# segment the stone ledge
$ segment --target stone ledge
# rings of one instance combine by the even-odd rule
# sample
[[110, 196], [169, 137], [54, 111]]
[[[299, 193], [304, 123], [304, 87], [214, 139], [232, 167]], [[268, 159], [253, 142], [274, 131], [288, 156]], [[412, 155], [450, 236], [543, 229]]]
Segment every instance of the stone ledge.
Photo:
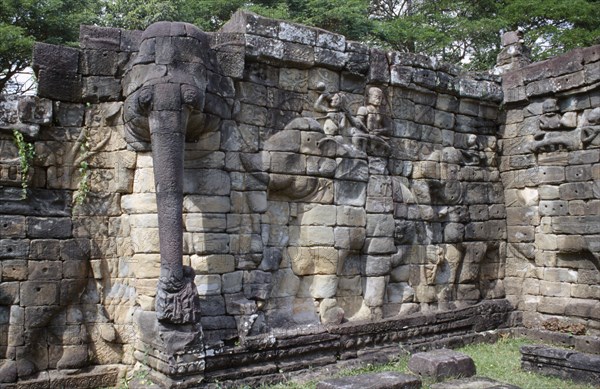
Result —
[[434, 384], [429, 387], [432, 389], [463, 389], [467, 388], [476, 389], [519, 389], [519, 387], [509, 384], [504, 383], [490, 379], [486, 377], [470, 377], [472, 378], [459, 379], [441, 383]]
[[111, 365], [95, 366], [87, 369], [75, 370], [56, 370], [40, 372], [33, 378], [12, 384], [0, 384], [1, 389], [35, 389], [68, 388], [88, 389], [104, 387], [113, 387], [117, 385], [119, 379], [121, 366]]
[[523, 370], [532, 371], [575, 381], [597, 384], [600, 380], [600, 355], [582, 353], [571, 350], [552, 348], [547, 346], [537, 345], [523, 345], [520, 350], [522, 355], [521, 366]]
[[331, 379], [318, 382], [316, 386], [317, 389], [403, 389], [419, 389], [421, 386], [421, 380], [415, 376], [393, 372], [381, 372], [383, 373], [365, 374], [356, 376]]

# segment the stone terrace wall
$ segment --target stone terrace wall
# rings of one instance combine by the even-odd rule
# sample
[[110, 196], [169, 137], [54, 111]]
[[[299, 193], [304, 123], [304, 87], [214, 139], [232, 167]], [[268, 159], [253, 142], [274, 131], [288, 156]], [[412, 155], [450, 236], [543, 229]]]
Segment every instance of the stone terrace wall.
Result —
[[[126, 217], [122, 217], [121, 194], [131, 193], [137, 156], [127, 149], [122, 133], [120, 75], [129, 55], [127, 44], [136, 33], [114, 29], [101, 29], [102, 35], [89, 39], [89, 28], [81, 27], [81, 50], [38, 43], [34, 52], [34, 64], [39, 78], [38, 97], [25, 97], [19, 100], [3, 99], [5, 117], [0, 118], [0, 255], [2, 272], [0, 287], [0, 359], [6, 359], [0, 366], [0, 376], [10, 381], [13, 376], [26, 377], [34, 370], [78, 368], [90, 364], [134, 363], [132, 314], [138, 286], [129, 265], [132, 252]], [[33, 143], [36, 155], [28, 181], [27, 199], [22, 198], [18, 151], [12, 139], [13, 128], [25, 133], [25, 141]], [[89, 194], [81, 205], [74, 204], [82, 173], [82, 163], [87, 163]]]
[[[342, 321], [379, 320], [395, 316], [462, 308], [485, 299], [503, 299], [506, 215], [497, 157], [498, 107], [503, 97], [498, 76], [465, 73], [427, 57], [378, 51], [328, 32], [239, 12], [221, 31], [212, 35], [213, 64], [209, 67], [202, 134], [185, 147], [184, 262], [194, 268], [201, 301], [201, 321], [208, 346], [244, 344], [246, 336], [266, 334], [273, 329], [334, 325]], [[158, 228], [151, 152], [132, 152], [123, 137], [121, 78], [140, 41], [141, 32], [83, 26], [78, 49], [39, 44], [33, 53], [39, 78], [38, 104], [46, 106], [49, 117], [29, 139], [37, 150], [29, 200], [20, 201], [19, 179], [13, 174], [2, 189], [2, 290], [8, 290], [0, 302], [0, 358], [32, 362], [40, 369], [57, 367], [65, 354], [70, 356], [62, 367], [116, 363], [131, 364], [136, 332], [135, 319], [140, 310], [153, 311], [159, 268]], [[71, 205], [79, 187], [81, 162], [88, 162], [90, 194], [81, 206]], [[2, 132], [2, 168], [16, 170], [16, 151], [8, 132]], [[37, 336], [43, 356], [25, 347], [25, 338]], [[90, 345], [82, 353], [68, 354], [69, 345]], [[374, 87], [381, 89], [380, 103], [369, 102]], [[339, 91], [339, 106], [328, 100]], [[18, 120], [11, 117], [6, 127], [17, 126]]]
[[567, 319], [569, 324], [578, 323], [585, 325], [591, 333], [598, 334], [600, 327], [600, 142], [600, 46], [593, 46], [515, 70], [504, 75], [503, 83], [506, 118], [501, 130], [502, 141], [500, 170], [504, 186], [507, 210], [508, 246], [505, 283], [507, 296], [524, 315], [524, 323], [528, 326], [537, 327], [549, 318]]
[[[234, 302], [257, 315], [253, 334], [264, 318], [266, 327], [310, 323], [334, 323], [343, 315], [345, 320], [375, 319], [414, 312], [451, 308], [489, 298], [503, 297], [502, 267], [505, 233], [503, 194], [495, 158], [498, 103], [502, 97], [497, 78], [463, 75], [456, 69], [425, 57], [381, 52], [324, 31], [239, 13], [214, 36], [215, 48], [222, 64], [238, 64], [225, 70], [235, 81], [233, 121], [222, 127], [220, 152], [224, 153], [225, 170], [229, 172], [231, 194], [222, 192], [232, 200], [225, 231], [229, 233], [218, 253], [232, 255], [229, 269], [211, 267], [212, 256], [203, 257], [196, 246], [191, 258], [202, 278], [207, 301], [225, 302], [226, 312], [244, 321]], [[313, 106], [324, 90], [332, 94], [341, 92], [353, 114], [366, 104], [370, 87], [383, 89], [382, 113], [389, 131], [384, 137], [369, 140], [364, 154], [355, 147], [352, 135], [341, 128], [337, 137], [300, 118], [325, 116]], [[225, 226], [222, 222], [213, 232], [222, 232]], [[243, 54], [231, 60], [237, 50]], [[213, 262], [224, 263], [221, 256]], [[210, 336], [209, 324], [204, 331]]]

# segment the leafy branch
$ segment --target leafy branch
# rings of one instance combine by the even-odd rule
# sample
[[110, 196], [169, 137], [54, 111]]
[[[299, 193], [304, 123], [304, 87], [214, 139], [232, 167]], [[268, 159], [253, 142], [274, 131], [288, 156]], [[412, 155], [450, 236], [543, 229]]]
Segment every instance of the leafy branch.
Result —
[[89, 158], [96, 154], [107, 144], [110, 139], [110, 136], [105, 138], [92, 148], [89, 140], [87, 129], [81, 130], [81, 132], [75, 144], [79, 146], [72, 149], [78, 151], [78, 157], [73, 156], [73, 167], [76, 167], [79, 173], [79, 178], [80, 178], [75, 196], [73, 200], [76, 205], [82, 205], [90, 191], [90, 166], [88, 162]]
[[90, 188], [89, 182], [90, 174], [89, 165], [87, 161], [90, 155], [90, 147], [89, 140], [85, 131], [82, 131], [80, 138], [79, 155], [76, 161], [78, 164], [78, 169], [80, 177], [76, 194], [74, 198], [74, 203], [77, 205], [82, 205], [89, 192]]
[[13, 130], [13, 136], [14, 142], [18, 149], [18, 153], [20, 165], [21, 180], [22, 194], [22, 199], [27, 198], [28, 178], [33, 160], [35, 156], [35, 150], [33, 144], [25, 141], [22, 133], [16, 130]]

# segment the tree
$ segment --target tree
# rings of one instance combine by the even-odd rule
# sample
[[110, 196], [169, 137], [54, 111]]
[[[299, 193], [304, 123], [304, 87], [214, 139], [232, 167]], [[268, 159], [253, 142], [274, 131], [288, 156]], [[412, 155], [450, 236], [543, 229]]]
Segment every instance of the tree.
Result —
[[533, 59], [539, 60], [563, 53], [574, 48], [589, 46], [600, 43], [600, 1], [596, 0], [511, 0], [506, 2], [499, 15], [504, 22], [505, 30], [512, 30], [521, 29], [524, 33], [525, 44], [532, 48]]
[[246, 8], [264, 16], [278, 18], [317, 27], [344, 35], [351, 40], [367, 40], [373, 29], [373, 23], [369, 16], [369, 0], [331, 0], [327, 1], [317, 0], [300, 0], [270, 1], [266, 0], [247, 5]]
[[122, 28], [132, 30], [143, 30], [151, 24], [158, 21], [180, 21], [182, 13], [181, 10], [186, 3], [182, 0], [104, 0], [102, 6], [102, 12], [97, 21], [98, 24], [105, 26]]
[[577, 47], [588, 46], [598, 42], [600, 38], [600, 2], [595, 0], [413, 0], [372, 0], [371, 5], [371, 13], [376, 21], [376, 30], [375, 37], [380, 45], [401, 51], [421, 53], [434, 56], [441, 60], [479, 70], [493, 67], [500, 48], [499, 44], [501, 32], [521, 29], [525, 35], [525, 43], [532, 48], [533, 60], [540, 60]]
[[14, 75], [22, 71], [30, 65], [32, 48], [36, 41], [57, 44], [75, 45], [78, 38], [79, 25], [94, 20], [98, 12], [99, 6], [98, 2], [93, 0], [47, 0], [43, 1], [25, 0], [0, 0], [0, 92], [4, 90], [7, 83]]

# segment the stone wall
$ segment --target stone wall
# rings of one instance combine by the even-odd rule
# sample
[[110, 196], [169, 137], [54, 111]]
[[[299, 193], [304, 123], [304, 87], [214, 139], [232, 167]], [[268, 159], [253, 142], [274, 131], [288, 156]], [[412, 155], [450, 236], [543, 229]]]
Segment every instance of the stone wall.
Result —
[[[195, 269], [208, 372], [215, 377], [229, 377], [220, 364], [234, 354], [240, 366], [271, 360], [279, 348], [287, 349], [286, 370], [300, 368], [313, 351], [301, 342], [329, 339], [334, 355], [353, 357], [361, 347], [403, 341], [414, 334], [442, 338], [503, 326], [509, 319], [504, 288], [531, 326], [534, 311], [584, 317], [593, 329], [598, 300], [598, 248], [594, 240], [598, 200], [592, 179], [598, 179], [598, 141], [586, 135], [577, 149], [566, 136], [568, 152], [546, 152], [552, 143], [537, 135], [539, 121], [549, 130], [550, 141], [563, 133], [589, 134], [598, 103], [596, 48], [578, 51], [579, 62], [557, 57], [551, 71], [539, 63], [504, 75], [472, 74], [423, 56], [379, 51], [330, 32], [238, 12], [219, 32], [210, 35], [211, 47], [197, 84], [206, 86], [203, 109], [198, 121], [188, 125], [184, 181], [184, 263]], [[38, 97], [4, 101], [0, 123], [1, 237], [0, 352], [1, 370], [23, 378], [36, 369], [79, 367], [88, 364], [134, 364], [134, 350], [139, 361], [146, 363], [139, 325], [154, 308], [160, 265], [158, 223], [152, 154], [147, 146], [130, 140], [123, 119], [125, 93], [121, 86], [140, 81], [129, 71], [138, 53], [142, 32], [82, 26], [79, 49], [40, 44], [34, 50], [34, 65], [39, 77]], [[23, 201], [16, 148], [10, 130], [19, 129], [36, 150], [27, 198]], [[165, 58], [180, 58], [180, 68], [187, 66], [185, 33], [174, 33], [172, 40], [171, 53], [153, 52], [155, 65]], [[406, 331], [399, 328], [405, 317], [431, 327]], [[467, 318], [474, 312], [493, 318], [487, 324]], [[581, 302], [566, 309], [571, 296]], [[88, 186], [89, 192], [81, 204], [76, 203]], [[558, 281], [570, 281], [568, 294]], [[34, 338], [42, 347], [27, 348]]]
[[570, 324], [582, 324], [594, 335], [600, 330], [600, 264], [599, 260], [600, 216], [600, 82], [600, 46], [593, 46], [508, 72], [503, 77], [505, 123], [501, 128], [501, 175], [505, 190], [507, 216], [508, 242], [505, 283], [507, 296], [523, 314], [525, 326], [538, 327], [550, 318], [558, 318]]
[[[0, 126], [0, 186], [1, 289], [0, 322], [0, 357], [3, 361], [0, 376], [10, 382], [13, 376], [26, 377], [37, 370], [78, 368], [92, 364], [133, 364], [133, 347], [134, 337], [132, 316], [136, 295], [136, 281], [130, 266], [132, 249], [126, 219], [122, 216], [121, 195], [131, 192], [137, 155], [127, 149], [122, 133], [121, 107], [120, 98], [120, 75], [122, 68], [116, 57], [127, 58], [128, 53], [108, 39], [87, 40], [88, 28], [82, 27], [82, 50], [39, 43], [34, 50], [34, 60], [39, 79], [38, 96], [3, 100], [4, 110]], [[13, 129], [19, 130], [36, 149], [25, 197], [22, 189], [18, 153], [12, 134]], [[81, 183], [83, 174], [88, 176], [89, 193], [81, 204], [75, 204], [76, 198], [83, 194]], [[103, 34], [120, 36], [121, 30], [104, 29]]]

